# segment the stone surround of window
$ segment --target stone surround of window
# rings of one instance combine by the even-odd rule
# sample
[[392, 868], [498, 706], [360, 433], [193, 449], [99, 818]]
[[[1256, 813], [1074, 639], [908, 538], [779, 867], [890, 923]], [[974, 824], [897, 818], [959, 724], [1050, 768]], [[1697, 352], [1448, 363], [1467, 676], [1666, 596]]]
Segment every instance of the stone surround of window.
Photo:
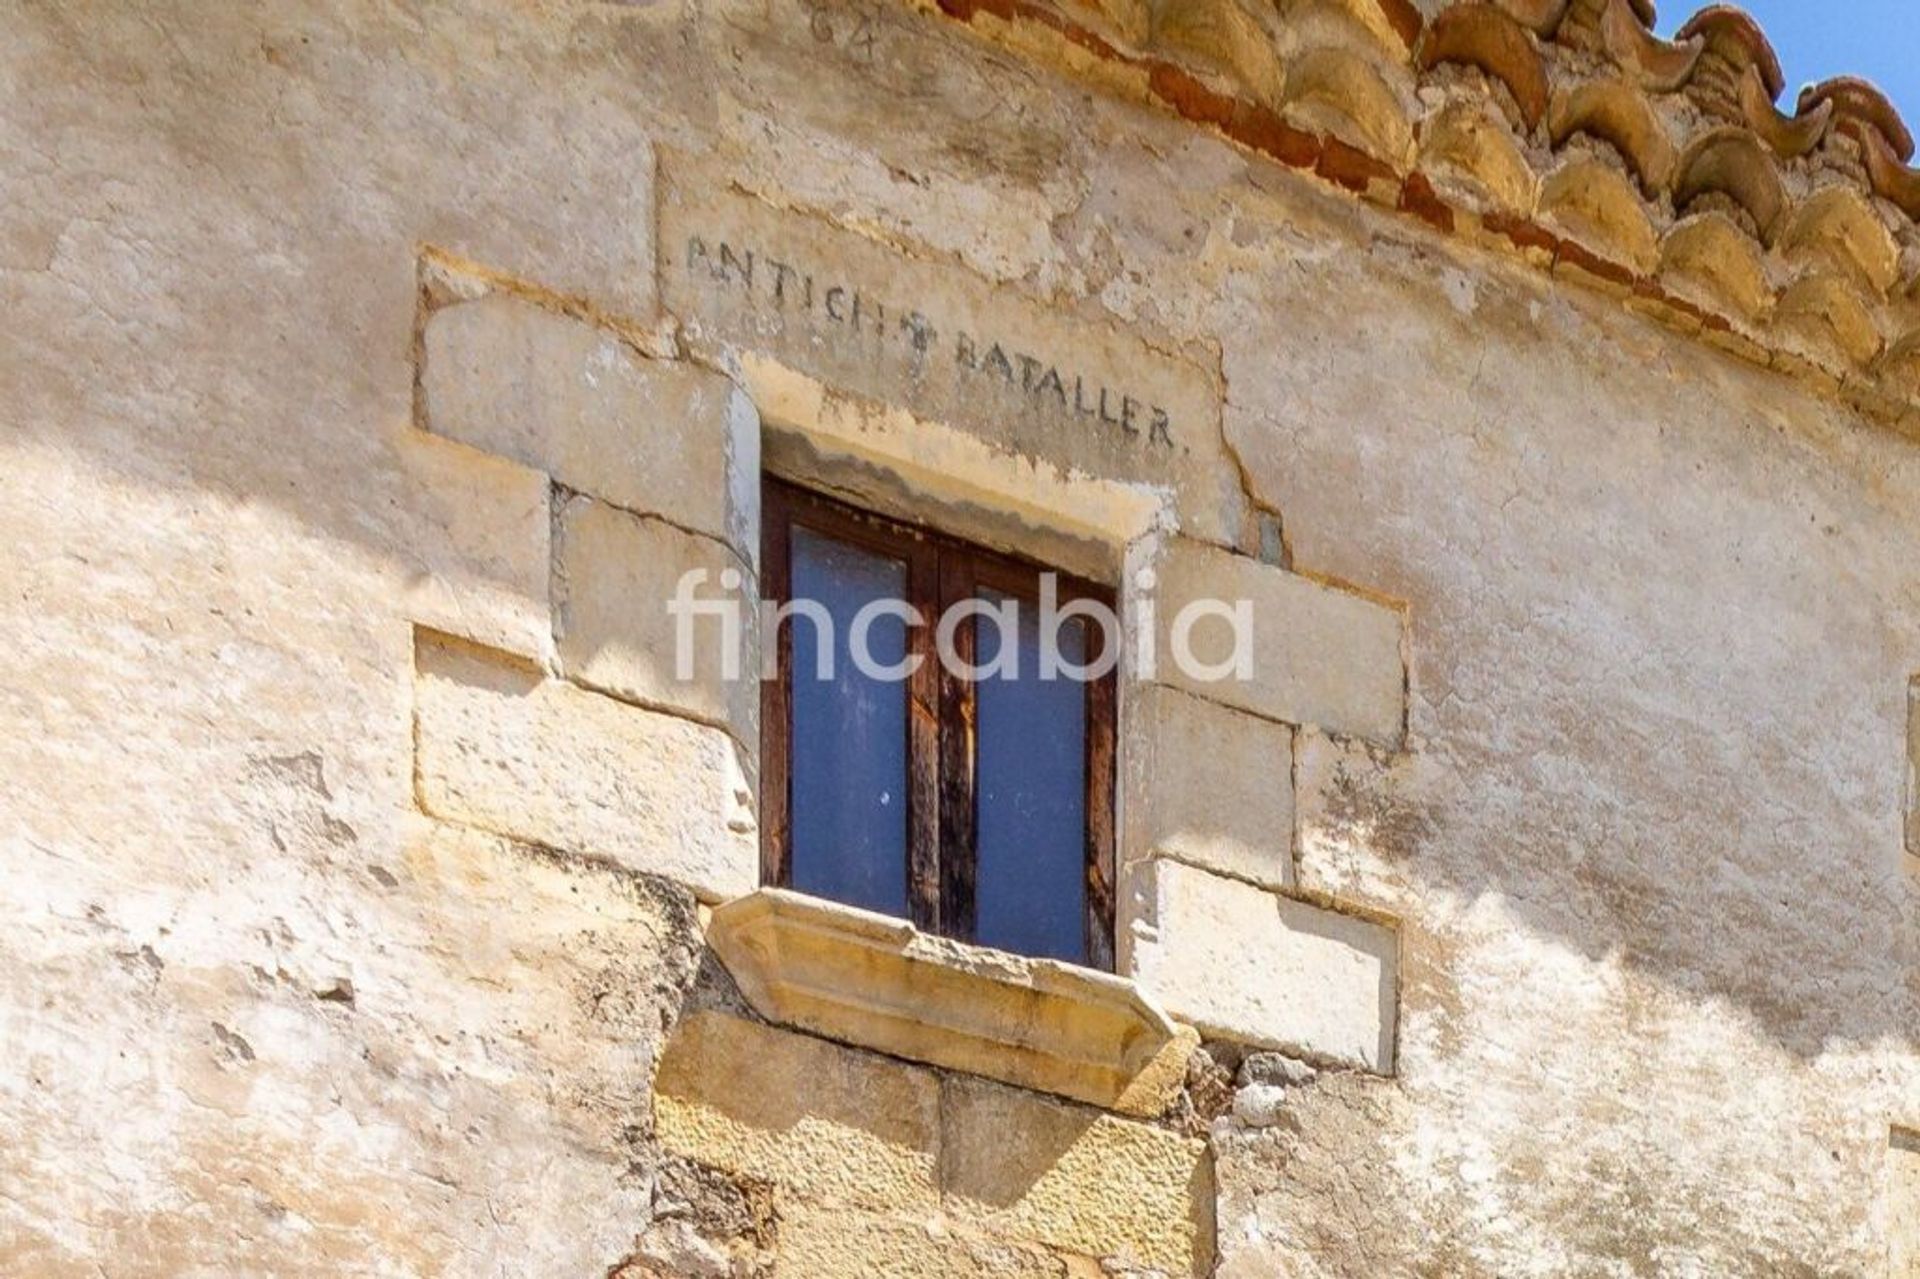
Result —
[[[510, 469], [549, 512], [535, 527], [549, 612], [504, 629], [454, 605], [422, 611], [416, 690], [418, 803], [429, 815], [676, 879], [723, 912], [758, 887], [759, 710], [711, 669], [674, 679], [659, 659], [672, 624], [656, 613], [685, 569], [739, 570], [742, 595], [758, 594], [759, 477], [767, 472], [1118, 587], [1126, 656], [1120, 677], [1114, 977], [1172, 1025], [1329, 1064], [1392, 1073], [1397, 1033], [1398, 937], [1392, 920], [1295, 892], [1293, 762], [1302, 733], [1404, 750], [1405, 620], [1393, 605], [1260, 559], [1259, 525], [1212, 485], [1238, 486], [1230, 461], [1187, 462], [1164, 484], [1131, 456], [1051, 457], [1045, 432], [1023, 453], [959, 407], [952, 422], [915, 410], [916, 383], [886, 399], [822, 379], [803, 346], [769, 353], [751, 335], [682, 314], [649, 338], [555, 310], [542, 293], [429, 262], [423, 297], [419, 410], [422, 435], [471, 446], [457, 465]], [[1163, 652], [1173, 609], [1207, 594], [1251, 602], [1260, 648], [1253, 680], [1213, 686], [1132, 658], [1149, 627]], [[1219, 428], [1191, 387], [1219, 382], [1187, 355], [1110, 359], [1108, 379], [1134, 378], [1139, 404], [1165, 398], [1183, 440]], [[1087, 327], [943, 266], [921, 277], [930, 296], [947, 290], [976, 309], [1015, 297], [1000, 321], [1034, 349], [1073, 351]], [[1000, 984], [995, 965], [969, 959], [945, 998], [982, 1003], [927, 1019], [928, 1060], [978, 1060], [958, 1026], [1019, 995], [1025, 976]], [[921, 943], [899, 942], [913, 973], [941, 967]], [[808, 1029], [853, 1043], [866, 1031], [817, 1019]], [[792, 1003], [769, 999], [761, 1014], [778, 1019]], [[1068, 982], [1048, 996], [1063, 1008], [1074, 1001]], [[1117, 1079], [1114, 1060], [1087, 1069]]]

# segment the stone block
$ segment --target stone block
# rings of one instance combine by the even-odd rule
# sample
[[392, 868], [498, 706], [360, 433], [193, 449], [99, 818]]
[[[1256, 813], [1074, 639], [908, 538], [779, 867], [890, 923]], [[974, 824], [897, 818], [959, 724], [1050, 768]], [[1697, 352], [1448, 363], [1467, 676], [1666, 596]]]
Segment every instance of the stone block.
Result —
[[[1180, 538], [1157, 565], [1155, 677], [1159, 682], [1268, 718], [1396, 745], [1403, 737], [1405, 685], [1401, 616], [1396, 610], [1244, 556]], [[1246, 602], [1250, 631], [1248, 677], [1209, 678], [1196, 669], [1184, 669], [1173, 641], [1180, 617], [1196, 602], [1216, 602], [1232, 609]], [[1225, 666], [1235, 651], [1229, 621], [1204, 610], [1195, 613], [1184, 646], [1201, 665]]]
[[503, 293], [442, 307], [427, 321], [422, 381], [426, 429], [546, 472], [567, 487], [723, 540], [751, 565], [757, 553], [758, 419], [748, 399], [722, 375], [690, 364], [647, 359], [612, 333]]
[[758, 850], [751, 795], [736, 745], [724, 730], [638, 708], [542, 675], [533, 665], [427, 632], [416, 635], [416, 782], [420, 804], [430, 815], [675, 879], [711, 901], [751, 891], [758, 879]]
[[[567, 296], [582, 298], [629, 322], [651, 323], [658, 314], [654, 223], [656, 167], [652, 130], [614, 95], [573, 95], [541, 103], [472, 70], [456, 81], [415, 83], [422, 100], [377, 98], [392, 109], [384, 123], [412, 137], [408, 149], [389, 154], [396, 178], [404, 169], [409, 187], [407, 208], [418, 208], [419, 223], [408, 222], [407, 240], [444, 248], [459, 258], [507, 273]], [[361, 164], [375, 161], [358, 147], [368, 136], [344, 144]], [[384, 94], [369, 81], [357, 87], [371, 94]], [[532, 89], [532, 79], [520, 76], [518, 88]]]
[[931, 1071], [720, 1013], [700, 1012], [683, 1018], [666, 1047], [655, 1081], [654, 1109], [657, 1138], [666, 1150], [736, 1174], [772, 1183], [785, 1199], [879, 1211], [931, 1210], [938, 1202], [935, 1182], [940, 1101], [938, 1079]]
[[905, 921], [779, 889], [765, 888], [714, 910], [707, 939], [755, 1010], [773, 1021], [895, 1056], [1059, 1094], [1125, 1113], [1152, 1117], [1165, 1113], [1179, 1094], [1196, 1040], [1193, 1030], [1176, 1025], [1131, 982], [1070, 964], [1020, 957], [922, 933]]
[[1911, 1276], [1920, 1274], [1920, 1131], [1895, 1127], [1890, 1134], [1887, 1190], [1889, 1262], [1888, 1274], [1892, 1276]]
[[549, 605], [551, 550], [550, 484], [546, 475], [492, 455], [416, 432], [407, 432], [400, 442], [400, 460], [412, 483], [414, 522], [407, 539], [410, 561], [403, 604], [409, 621], [543, 661], [553, 648]]
[[1909, 682], [1908, 709], [1908, 766], [1907, 771], [1905, 837], [1906, 849], [1911, 856], [1920, 857], [1920, 677]]
[[1284, 887], [1293, 884], [1294, 797], [1291, 772], [1292, 728], [1163, 686], [1140, 685], [1130, 688], [1125, 712], [1123, 857], [1133, 862], [1161, 853], [1264, 884]]
[[[629, 701], [666, 708], [728, 729], [750, 758], [757, 755], [759, 698], [756, 597], [742, 563], [721, 544], [654, 518], [642, 518], [581, 495], [564, 503], [556, 523], [554, 602], [555, 637], [560, 665], [569, 678]], [[701, 601], [733, 600], [738, 625], [731, 672], [725, 665], [725, 630], [717, 617], [692, 617], [687, 632], [688, 678], [679, 678], [681, 622], [668, 609], [684, 572], [706, 573], [695, 594]], [[730, 572], [740, 587], [725, 591], [723, 579]]]
[[1296, 819], [1295, 882], [1302, 895], [1329, 897], [1357, 908], [1395, 914], [1421, 895], [1417, 879], [1427, 844], [1433, 837], [1433, 800], [1414, 756], [1405, 752], [1392, 753], [1356, 739], [1339, 739], [1304, 731], [1295, 735], [1294, 778]]
[[667, 164], [661, 199], [662, 297], [697, 348], [771, 359], [829, 387], [954, 427], [1004, 453], [1083, 476], [1174, 496], [1182, 527], [1214, 540], [1231, 541], [1246, 509], [1236, 466], [1224, 443], [1217, 356], [1173, 354], [1117, 326], [1085, 322], [1026, 292], [922, 254], [907, 253], [812, 215], [777, 208], [733, 189], [723, 175], [688, 157]]
[[1388, 1073], [1393, 1069], [1397, 988], [1397, 936], [1384, 925], [1320, 908], [1197, 868], [1158, 860], [1143, 867], [1130, 900], [1122, 902], [1122, 966], [1177, 1016], [1209, 1033], [1306, 1057]]
[[992, 1275], [998, 1279], [1062, 1279], [1067, 1273], [1064, 1262], [1041, 1248], [986, 1239], [955, 1229], [936, 1218], [924, 1221], [886, 1217], [839, 1208], [797, 1205], [782, 1214], [778, 1253], [773, 1272], [777, 1279], [971, 1279]]
[[1074, 1253], [1159, 1268], [1176, 1275], [1205, 1274], [1212, 1255], [1212, 1181], [1205, 1143], [1171, 1131], [978, 1079], [952, 1075], [944, 1083], [940, 1181], [944, 1207], [953, 1219], [1000, 1237], [1031, 1240]]

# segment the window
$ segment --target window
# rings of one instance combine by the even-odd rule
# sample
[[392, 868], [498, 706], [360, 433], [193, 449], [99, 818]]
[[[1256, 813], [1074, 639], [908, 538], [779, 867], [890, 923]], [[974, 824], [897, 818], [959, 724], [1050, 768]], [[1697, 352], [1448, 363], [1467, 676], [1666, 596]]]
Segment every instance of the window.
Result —
[[1112, 968], [1114, 723], [1117, 631], [1087, 613], [1096, 606], [1112, 617], [1112, 592], [1036, 565], [862, 511], [771, 479], [763, 503], [765, 594], [784, 611], [768, 639], [776, 646], [777, 676], [765, 685], [763, 709], [763, 877], [765, 882], [911, 920], [924, 931], [1011, 951]]

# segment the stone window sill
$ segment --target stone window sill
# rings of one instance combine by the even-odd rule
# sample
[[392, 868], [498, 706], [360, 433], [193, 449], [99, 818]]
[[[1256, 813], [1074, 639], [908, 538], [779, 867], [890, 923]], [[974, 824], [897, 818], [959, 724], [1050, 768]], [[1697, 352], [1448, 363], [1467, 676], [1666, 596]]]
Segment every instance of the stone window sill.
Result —
[[780, 889], [764, 889], [720, 906], [712, 915], [708, 940], [756, 1011], [770, 1020], [844, 1043], [1062, 1096], [1128, 1115], [1151, 1117], [1165, 1112], [1181, 1086], [1196, 1032], [1177, 1025], [1130, 980], [1053, 961], [1029, 959], [927, 935], [899, 920]]

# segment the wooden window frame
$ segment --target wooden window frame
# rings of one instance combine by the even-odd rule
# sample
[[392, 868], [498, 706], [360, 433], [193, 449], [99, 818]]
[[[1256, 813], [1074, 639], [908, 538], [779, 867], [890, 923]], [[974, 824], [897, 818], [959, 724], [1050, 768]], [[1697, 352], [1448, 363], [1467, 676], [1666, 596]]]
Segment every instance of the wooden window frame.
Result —
[[[985, 588], [1031, 603], [1037, 602], [1040, 574], [1055, 573], [1060, 606], [1082, 599], [1114, 609], [1114, 591], [1044, 565], [871, 512], [769, 476], [762, 489], [762, 595], [781, 606], [791, 599], [791, 530], [797, 526], [891, 557], [906, 565], [907, 599], [926, 624], [908, 627], [908, 655], [923, 658], [907, 682], [907, 874], [909, 919], [920, 930], [965, 942], [975, 940], [976, 794], [975, 684], [944, 668], [935, 651], [935, 625], [947, 608]], [[1117, 676], [1113, 670], [1085, 684], [1085, 909], [1082, 965], [1107, 971], [1114, 969], [1114, 809]], [[762, 881], [769, 886], [791, 887], [792, 626], [777, 629], [776, 675], [762, 684]], [[976, 616], [956, 630], [958, 657], [973, 662]], [[1099, 659], [1108, 638], [1101, 627], [1089, 625], [1089, 663]]]

